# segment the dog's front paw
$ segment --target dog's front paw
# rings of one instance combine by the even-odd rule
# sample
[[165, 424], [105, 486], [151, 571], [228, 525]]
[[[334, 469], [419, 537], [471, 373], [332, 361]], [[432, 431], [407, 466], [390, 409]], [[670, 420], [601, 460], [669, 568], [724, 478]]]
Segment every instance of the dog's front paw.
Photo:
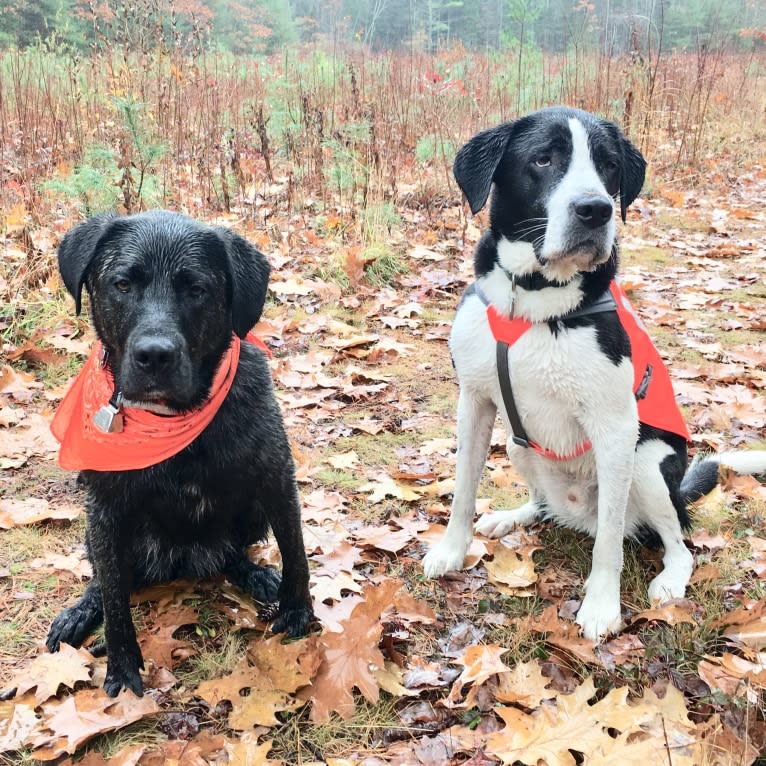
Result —
[[532, 523], [541, 512], [534, 501], [529, 501], [518, 508], [510, 510], [500, 510], [482, 514], [476, 523], [475, 528], [478, 533], [491, 538], [499, 538], [509, 533], [517, 525], [521, 526]]
[[313, 609], [309, 606], [281, 609], [271, 627], [272, 633], [286, 633], [291, 637], [295, 638], [303, 636], [308, 632], [308, 627], [310, 623], [316, 620]]
[[281, 581], [281, 576], [274, 568], [260, 566], [252, 563], [247, 573], [247, 578], [245, 583], [243, 589], [257, 601], [261, 603], [267, 603], [277, 600]]
[[498, 511], [485, 513], [477, 520], [475, 528], [478, 533], [487, 537], [494, 538], [498, 538], [502, 537], [510, 532], [516, 524], [516, 520], [512, 511]]
[[99, 624], [98, 616], [94, 615], [92, 611], [76, 605], [65, 609], [56, 617], [50, 628], [46, 641], [46, 646], [50, 652], [57, 652], [62, 642], [78, 648]]
[[600, 642], [608, 635], [618, 632], [622, 625], [618, 586], [616, 595], [606, 595], [603, 590], [595, 588], [589, 588], [584, 598], [576, 619], [577, 624], [581, 627], [582, 633], [585, 638], [592, 641]]
[[139, 672], [143, 665], [143, 659], [139, 648], [136, 643], [133, 647], [108, 652], [107, 671], [104, 684], [104, 688], [108, 696], [113, 697], [117, 696], [123, 688], [131, 690], [138, 697], [143, 697], [143, 684]]
[[429, 578], [436, 578], [450, 571], [462, 570], [468, 545], [452, 544], [446, 537], [436, 545], [430, 549], [423, 559], [423, 567], [425, 575]]
[[649, 602], [653, 605], [661, 604], [672, 599], [680, 598], [684, 597], [689, 577], [689, 573], [665, 569], [650, 582], [648, 589], [648, 596]]

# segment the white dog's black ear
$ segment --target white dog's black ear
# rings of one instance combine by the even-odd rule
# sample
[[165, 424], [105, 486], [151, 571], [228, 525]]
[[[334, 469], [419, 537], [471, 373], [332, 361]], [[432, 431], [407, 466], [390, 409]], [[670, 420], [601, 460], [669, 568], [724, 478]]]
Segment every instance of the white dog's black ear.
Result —
[[513, 122], [508, 122], [496, 127], [480, 132], [467, 142], [457, 153], [453, 166], [453, 173], [470, 206], [472, 213], [476, 215], [485, 205], [489, 195], [495, 172], [504, 154], [512, 132]]
[[233, 329], [238, 336], [244, 337], [259, 320], [265, 303], [267, 291], [270, 267], [266, 257], [245, 239], [228, 228], [222, 227], [215, 227], [216, 232], [224, 242], [231, 268], [233, 284], [232, 305], [232, 315]]
[[113, 213], [104, 213], [92, 217], [67, 232], [59, 246], [58, 253], [58, 259], [59, 269], [66, 288], [74, 298], [76, 311], [79, 316], [81, 309], [81, 292], [86, 279], [88, 269], [110, 225], [118, 216]]
[[622, 170], [620, 188], [621, 216], [624, 223], [626, 219], [627, 208], [636, 198], [640, 192], [644, 182], [647, 163], [640, 151], [627, 138], [621, 137], [622, 149]]

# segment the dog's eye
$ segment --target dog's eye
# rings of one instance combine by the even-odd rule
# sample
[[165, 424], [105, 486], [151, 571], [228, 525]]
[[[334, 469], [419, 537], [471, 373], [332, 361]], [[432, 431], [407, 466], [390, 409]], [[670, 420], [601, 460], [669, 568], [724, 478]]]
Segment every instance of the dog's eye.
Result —
[[618, 170], [618, 166], [615, 161], [607, 160], [602, 163], [602, 168], [604, 172], [609, 173], [613, 173]]
[[541, 155], [534, 160], [536, 167], [549, 167], [551, 164], [551, 159], [550, 155]]
[[205, 294], [205, 290], [202, 286], [198, 285], [192, 285], [189, 289], [189, 295], [194, 298], [201, 298]]
[[122, 293], [126, 293], [130, 292], [131, 288], [131, 284], [129, 280], [125, 279], [119, 279], [115, 284], [115, 288]]

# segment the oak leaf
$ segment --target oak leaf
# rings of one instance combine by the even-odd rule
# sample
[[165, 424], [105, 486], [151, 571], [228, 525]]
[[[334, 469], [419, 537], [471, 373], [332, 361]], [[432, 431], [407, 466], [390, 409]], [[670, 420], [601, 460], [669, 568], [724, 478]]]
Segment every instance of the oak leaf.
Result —
[[378, 646], [383, 627], [380, 621], [381, 614], [390, 603], [394, 593], [402, 586], [401, 582], [387, 578], [379, 585], [369, 585], [362, 594], [365, 600], [356, 605], [349, 618], [340, 622], [341, 632], [332, 632], [322, 635], [319, 640], [323, 655], [322, 662], [311, 686], [299, 691], [298, 695], [302, 700], [312, 700], [311, 720], [317, 723], [328, 721], [333, 711], [345, 718], [352, 716], [355, 708], [352, 690], [355, 686], [369, 702], [377, 702], [379, 695], [379, 684], [375, 676], [375, 670], [384, 667], [384, 658]]
[[526, 549], [512, 548], [500, 544], [495, 547], [493, 560], [485, 563], [489, 580], [498, 586], [501, 591], [511, 593], [517, 589], [526, 589], [537, 581], [538, 577], [531, 554], [538, 547], [532, 546]]
[[244, 766], [281, 766], [283, 760], [271, 760], [266, 757], [272, 748], [272, 740], [267, 740], [258, 745], [256, 734], [244, 733], [239, 739], [226, 741], [225, 748], [228, 755], [230, 764], [240, 764]]
[[27, 744], [36, 748], [33, 753], [34, 758], [45, 761], [53, 760], [64, 754], [72, 754], [83, 744], [96, 735], [123, 727], [159, 711], [157, 703], [147, 695], [139, 699], [130, 691], [123, 690], [117, 698], [111, 698], [101, 689], [85, 689], [63, 699], [48, 702], [43, 709], [44, 716], [37, 733], [28, 740]]
[[558, 695], [555, 689], [547, 688], [552, 679], [543, 676], [539, 663], [532, 661], [518, 664], [498, 676], [498, 684], [495, 693], [496, 699], [500, 702], [519, 705], [530, 709], [538, 707], [543, 700], [550, 699]]
[[546, 702], [530, 714], [514, 708], [496, 708], [497, 712], [506, 723], [505, 729], [489, 736], [486, 751], [501, 759], [503, 765], [521, 761], [528, 764], [544, 763], [548, 766], [573, 766], [580, 762], [572, 752], [583, 754], [586, 763], [605, 763], [604, 756], [608, 753], [612, 763], [635, 763], [636, 752], [641, 752], [634, 744], [643, 746], [644, 763], [661, 763], [667, 760], [666, 740], [671, 745], [674, 764], [689, 766], [699, 763], [693, 724], [688, 720], [683, 694], [673, 687], [668, 687], [664, 698], [660, 699], [649, 688], [638, 700], [628, 700], [628, 688], [613, 689], [602, 699], [590, 705], [596, 689], [590, 677], [570, 695], [559, 695], [555, 702]]
[[[471, 706], [478, 688], [492, 676], [509, 672], [510, 668], [501, 661], [501, 656], [507, 652], [509, 648], [496, 645], [472, 645], [467, 647], [464, 656], [455, 660], [464, 666], [464, 670], [454, 683], [447, 698], [448, 706]], [[473, 687], [464, 701], [460, 702], [463, 688], [467, 683], [472, 683]]]
[[148, 619], [148, 627], [139, 633], [138, 638], [143, 657], [152, 659], [157, 667], [165, 667], [171, 669], [197, 652], [192, 644], [186, 641], [173, 638], [173, 634], [182, 626], [197, 623], [198, 615], [195, 608], [185, 605], [180, 605], [162, 609], [153, 610]]
[[31, 735], [38, 729], [40, 718], [35, 712], [37, 703], [33, 694], [17, 694], [13, 699], [0, 701], [0, 753], [20, 750]]
[[409, 502], [420, 499], [421, 493], [396, 481], [391, 476], [383, 475], [385, 476], [369, 482], [358, 488], [362, 492], [370, 492], [369, 501], [373, 503], [379, 503], [389, 496]]
[[67, 644], [62, 644], [58, 652], [41, 654], [34, 658], [28, 667], [15, 676], [11, 685], [16, 687], [18, 696], [35, 688], [35, 701], [38, 706], [56, 694], [61, 684], [71, 689], [79, 681], [90, 681], [89, 667], [94, 659], [86, 649], [76, 649]]

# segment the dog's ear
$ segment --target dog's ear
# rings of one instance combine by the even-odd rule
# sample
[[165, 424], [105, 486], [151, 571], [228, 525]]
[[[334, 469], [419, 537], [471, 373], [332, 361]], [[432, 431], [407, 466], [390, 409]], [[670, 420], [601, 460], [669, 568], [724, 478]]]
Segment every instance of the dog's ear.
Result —
[[245, 239], [228, 228], [216, 227], [216, 232], [224, 242], [231, 269], [233, 283], [232, 310], [233, 329], [239, 337], [243, 337], [250, 331], [260, 318], [266, 298], [270, 268], [267, 258]]
[[624, 223], [626, 219], [627, 208], [636, 198], [641, 190], [645, 179], [646, 161], [640, 151], [627, 138], [621, 137], [622, 149], [622, 170], [620, 188], [621, 216]]
[[68, 231], [59, 245], [58, 254], [59, 269], [66, 288], [74, 298], [76, 311], [79, 316], [81, 309], [81, 299], [82, 287], [85, 282], [88, 269], [98, 249], [100, 242], [112, 223], [118, 216], [113, 213], [104, 213], [92, 217]]
[[509, 122], [496, 127], [480, 132], [467, 142], [457, 153], [453, 166], [453, 173], [470, 206], [472, 214], [477, 214], [485, 205], [489, 195], [495, 172], [504, 154], [511, 135], [513, 123]]

